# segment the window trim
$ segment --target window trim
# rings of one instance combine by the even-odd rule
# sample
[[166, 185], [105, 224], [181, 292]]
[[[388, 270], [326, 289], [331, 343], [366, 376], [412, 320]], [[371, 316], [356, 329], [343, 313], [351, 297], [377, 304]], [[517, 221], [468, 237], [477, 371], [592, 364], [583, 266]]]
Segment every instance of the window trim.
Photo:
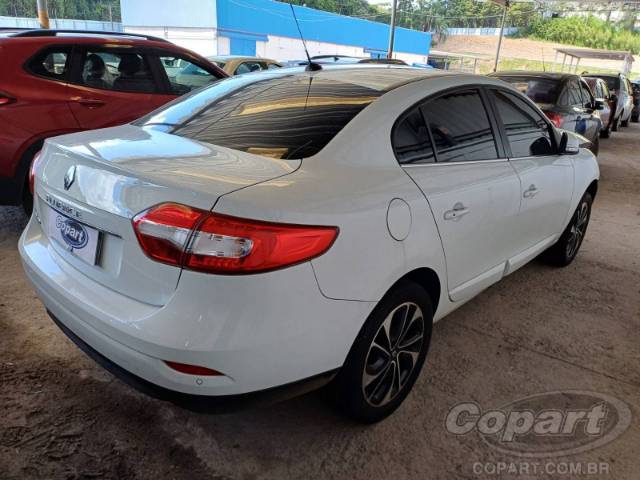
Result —
[[[74, 45], [66, 43], [58, 43], [56, 44], [50, 44], [39, 49], [25, 61], [22, 65], [23, 70], [30, 75], [37, 78], [51, 81], [64, 84], [70, 83], [71, 76], [73, 65], [73, 59], [76, 47]], [[59, 49], [63, 49], [61, 48], [68, 49], [68, 54], [66, 64], [66, 73], [65, 78], [56, 78], [38, 74], [29, 65], [40, 55], [50, 50]]]
[[[389, 140], [394, 157], [401, 168], [409, 168], [428, 167], [448, 165], [459, 165], [489, 163], [508, 162], [502, 136], [498, 131], [498, 126], [495, 119], [492, 115], [493, 111], [489, 104], [485, 89], [494, 85], [480, 85], [471, 83], [447, 88], [439, 91], [421, 99], [413, 104], [400, 114], [392, 126]], [[433, 136], [422, 108], [430, 102], [450, 94], [470, 90], [474, 90], [478, 92], [491, 128], [498, 158], [494, 159], [450, 162], [439, 162], [437, 150], [433, 141]], [[396, 130], [401, 122], [412, 112], [416, 107], [420, 112], [427, 128], [432, 144], [434, 155], [434, 162], [418, 164], [401, 164], [396, 155], [393, 142]]]
[[[132, 47], [124, 45], [85, 44], [74, 47], [72, 66], [69, 78], [67, 83], [102, 92], [111, 92], [140, 95], [165, 95], [164, 86], [161, 80], [157, 75], [158, 74], [155, 63], [158, 59], [154, 55], [154, 49], [136, 46]], [[152, 80], [155, 85], [155, 91], [151, 92], [133, 91], [97, 88], [89, 86], [81, 81], [83, 69], [87, 51], [104, 51], [108, 52], [119, 51], [136, 54], [145, 55], [148, 61]]]
[[[520, 95], [521, 99], [537, 112], [546, 124], [551, 138], [552, 146], [554, 151], [553, 155], [557, 156], [558, 144], [558, 138], [557, 131], [555, 127], [548, 118], [541, 110], [536, 103], [532, 101], [529, 97], [511, 89], [496, 85], [494, 86], [490, 86], [486, 89], [500, 91], [514, 95]], [[505, 151], [508, 160], [516, 160], [530, 158], [538, 158], [538, 156], [532, 156], [514, 157], [511, 148], [503, 119], [501, 117], [496, 104], [495, 99], [492, 95], [488, 95], [489, 98], [495, 113], [495, 117], [499, 124]]]

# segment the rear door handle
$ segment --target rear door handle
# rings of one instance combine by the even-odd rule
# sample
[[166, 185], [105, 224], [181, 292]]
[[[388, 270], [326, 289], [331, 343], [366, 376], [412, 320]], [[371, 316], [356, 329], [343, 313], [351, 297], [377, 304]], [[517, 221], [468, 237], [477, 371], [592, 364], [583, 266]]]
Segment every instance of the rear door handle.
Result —
[[444, 213], [444, 220], [456, 220], [469, 213], [470, 209], [464, 206], [461, 202], [457, 202], [454, 206], [452, 210], [449, 210]]
[[536, 186], [532, 184], [533, 185], [530, 185], [528, 189], [524, 191], [523, 196], [525, 198], [531, 198], [535, 196], [539, 191]]
[[97, 108], [104, 106], [107, 102], [97, 99], [83, 98], [79, 98], [74, 100], [76, 101], [76, 102], [90, 109]]

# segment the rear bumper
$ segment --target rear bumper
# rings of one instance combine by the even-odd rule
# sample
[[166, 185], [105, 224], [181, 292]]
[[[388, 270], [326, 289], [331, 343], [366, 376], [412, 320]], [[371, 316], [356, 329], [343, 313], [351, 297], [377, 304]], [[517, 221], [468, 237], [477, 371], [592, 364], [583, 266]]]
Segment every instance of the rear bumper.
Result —
[[85, 342], [48, 311], [51, 318], [67, 337], [72, 341], [88, 356], [106, 370], [133, 388], [151, 397], [161, 400], [170, 402], [192, 411], [207, 413], [223, 413], [253, 406], [263, 405], [287, 399], [319, 388], [330, 382], [337, 372], [337, 369], [289, 384], [260, 391], [243, 394], [215, 396], [182, 393], [159, 386], [144, 379], [126, 370], [103, 355]]
[[[214, 396], [248, 394], [296, 383], [302, 380], [321, 378], [340, 367], [374, 303], [332, 300], [321, 295], [310, 264], [303, 264], [280, 271], [242, 277], [217, 276], [184, 271], [176, 291], [164, 306], [148, 305], [114, 291], [94, 281], [60, 257], [33, 215], [20, 240], [19, 247], [26, 274], [50, 314], [67, 334], [71, 334], [99, 356], [89, 354], [101, 364], [115, 365], [121, 377], [140, 379], [135, 386], [154, 387], [159, 396], [176, 402], [197, 405]], [[165, 360], [207, 367], [222, 372], [224, 376], [197, 376], [180, 373], [168, 367]], [[185, 395], [194, 399], [183, 401]]]

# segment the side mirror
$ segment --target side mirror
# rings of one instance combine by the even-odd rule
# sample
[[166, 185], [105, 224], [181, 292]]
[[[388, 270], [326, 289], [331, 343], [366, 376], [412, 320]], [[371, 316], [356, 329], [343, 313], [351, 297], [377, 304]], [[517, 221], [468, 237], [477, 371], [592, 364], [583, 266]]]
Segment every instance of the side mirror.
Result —
[[567, 132], [563, 131], [561, 135], [558, 147], [558, 154], [563, 155], [574, 155], [579, 153], [580, 144], [576, 138], [572, 136], [570, 137]]
[[611, 101], [616, 102], [618, 101], [618, 98], [616, 94], [611, 94], [610, 99]]
[[595, 110], [603, 110], [604, 108], [604, 100], [602, 99], [596, 99], [593, 103], [593, 107], [591, 107]]

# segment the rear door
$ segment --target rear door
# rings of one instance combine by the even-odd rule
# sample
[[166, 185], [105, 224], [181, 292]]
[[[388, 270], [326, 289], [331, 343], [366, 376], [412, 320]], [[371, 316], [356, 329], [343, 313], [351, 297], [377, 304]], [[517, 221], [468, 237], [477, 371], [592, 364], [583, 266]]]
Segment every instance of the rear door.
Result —
[[[68, 106], [69, 94], [68, 83], [72, 52], [72, 45], [52, 45], [41, 50], [26, 62], [25, 67], [28, 76], [22, 75], [15, 88], [19, 93], [14, 93], [18, 100], [11, 116], [7, 116], [3, 120], [35, 134], [62, 132], [75, 130], [79, 127]], [[1, 84], [12, 91], [10, 75], [8, 71]]]
[[573, 169], [571, 161], [565, 156], [556, 154], [555, 141], [551, 127], [544, 117], [522, 97], [506, 90], [492, 89], [491, 95], [505, 140], [505, 146], [511, 163], [520, 177], [519, 212], [511, 231], [515, 241], [520, 247], [520, 251], [509, 259], [507, 272], [512, 271], [527, 262], [550, 244], [564, 228], [573, 192]]
[[143, 50], [119, 47], [90, 46], [76, 49], [69, 88], [71, 109], [82, 129], [94, 129], [123, 124], [135, 120], [166, 102], [168, 98], [158, 94], [162, 92], [162, 86], [152, 70], [150, 54]]
[[405, 115], [394, 130], [394, 147], [398, 160], [428, 199], [441, 237], [447, 264], [449, 296], [455, 301], [467, 299], [500, 279], [503, 274], [505, 262], [519, 247], [514, 242], [513, 225], [519, 209], [520, 182], [495, 135], [496, 127], [487, 113], [481, 90], [472, 88], [455, 91], [428, 101]]

